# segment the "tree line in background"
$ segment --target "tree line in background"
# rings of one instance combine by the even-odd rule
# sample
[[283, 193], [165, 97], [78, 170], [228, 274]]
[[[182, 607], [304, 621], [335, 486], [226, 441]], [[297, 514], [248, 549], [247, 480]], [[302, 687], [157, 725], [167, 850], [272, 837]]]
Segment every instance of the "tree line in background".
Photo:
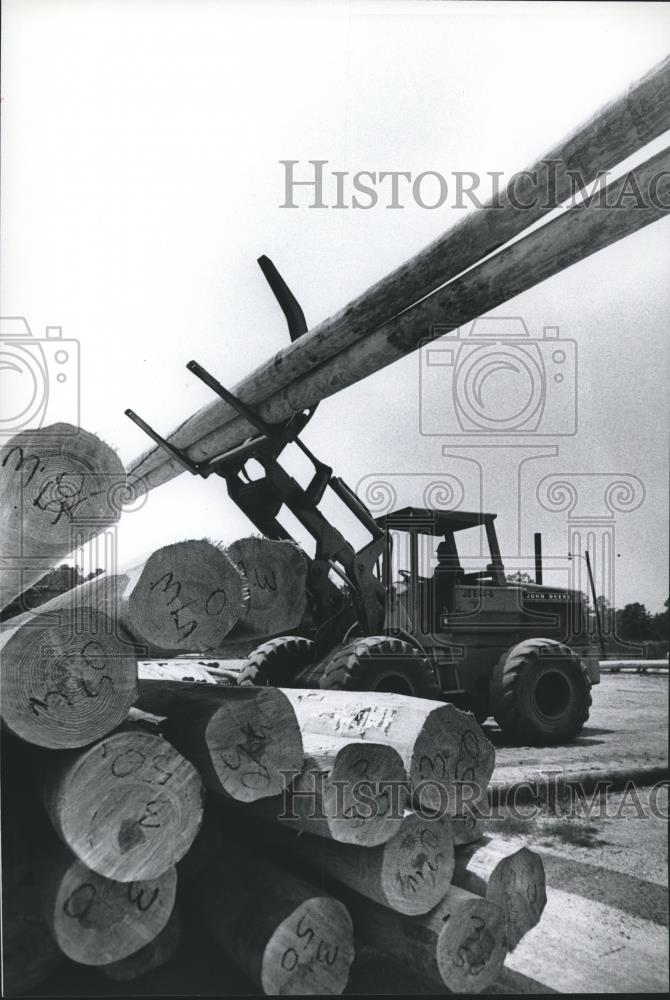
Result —
[[39, 580], [4, 608], [0, 615], [0, 621], [4, 621], [43, 604], [55, 597], [102, 574], [104, 569], [98, 568], [84, 576], [79, 566], [64, 563], [50, 570]]
[[[664, 610], [656, 613], [649, 612], [643, 603], [637, 602], [628, 603], [622, 608], [613, 608], [605, 597], [601, 595], [596, 598], [601, 619], [602, 629], [605, 636], [615, 636], [621, 640], [632, 642], [667, 642], [669, 637], [669, 598], [664, 603]], [[508, 582], [531, 583], [535, 582], [528, 572], [516, 572], [506, 576]], [[584, 593], [587, 612], [592, 620], [595, 616], [590, 596]]]

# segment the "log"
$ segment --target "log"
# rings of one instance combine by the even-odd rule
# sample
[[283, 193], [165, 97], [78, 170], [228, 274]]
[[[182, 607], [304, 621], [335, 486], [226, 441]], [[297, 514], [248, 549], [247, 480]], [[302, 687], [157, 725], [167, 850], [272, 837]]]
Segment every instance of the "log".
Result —
[[139, 709], [167, 717], [161, 731], [195, 765], [209, 789], [241, 802], [250, 802], [281, 793], [292, 776], [301, 769], [303, 762], [303, 744], [296, 717], [290, 702], [279, 689], [228, 687], [222, 685], [151, 680], [140, 680]]
[[51, 935], [41, 911], [39, 893], [32, 881], [27, 879], [19, 884], [8, 885], [3, 876], [2, 913], [2, 996], [22, 995], [36, 988], [55, 970], [62, 960], [62, 953]]
[[38, 877], [42, 896], [43, 913], [52, 935], [63, 953], [76, 962], [87, 965], [108, 965], [135, 953], [155, 938], [165, 928], [174, 907], [176, 891], [176, 872], [172, 867], [157, 878], [127, 882], [113, 881], [90, 870], [62, 844], [52, 844], [39, 861]]
[[283, 795], [256, 802], [243, 808], [259, 818], [278, 822], [285, 826], [344, 844], [354, 844], [369, 848], [386, 842], [398, 831], [404, 817], [407, 776], [399, 754], [391, 747], [366, 741], [339, 739], [303, 734], [305, 758], [303, 768]]
[[223, 852], [215, 866], [203, 872], [197, 880], [185, 887], [184, 895], [191, 919], [199, 923], [244, 972], [268, 995], [339, 995], [345, 987], [354, 952], [351, 919], [343, 904], [231, 839], [227, 839]]
[[411, 917], [400, 914], [347, 890], [341, 894], [352, 916], [356, 936], [366, 943], [391, 956], [412, 969], [421, 970], [421, 975], [453, 992], [469, 993], [482, 991], [498, 977], [506, 955], [504, 913], [495, 904], [460, 888], [452, 887], [439, 904], [426, 914]]
[[317, 872], [320, 880], [326, 876], [389, 908], [408, 915], [422, 914], [436, 906], [450, 887], [454, 864], [454, 846], [449, 822], [446, 818], [428, 819], [407, 812], [398, 831], [386, 842], [372, 848], [336, 842], [282, 828], [270, 823], [260, 821], [244, 824], [241, 834], [268, 851], [277, 851], [279, 855], [287, 857], [294, 866], [307, 866]]
[[36, 430], [25, 430], [14, 436], [0, 448], [0, 537], [2, 541], [2, 573], [0, 577], [0, 608], [5, 608], [68, 554], [119, 520], [123, 502], [128, 499], [125, 471], [119, 458], [111, 448], [93, 434], [69, 424], [59, 423]]
[[272, 540], [258, 537], [248, 537], [238, 540], [228, 547], [226, 551], [229, 558], [242, 574], [249, 589], [250, 597], [245, 613], [240, 620], [240, 624], [260, 636], [268, 636], [286, 632], [298, 627], [304, 618], [306, 607], [307, 558], [304, 552], [293, 542]]
[[244, 613], [249, 596], [242, 576], [222, 550], [207, 540], [187, 540], [159, 548], [145, 561], [119, 574], [94, 580], [78, 589], [87, 600], [94, 601], [102, 611], [117, 619], [145, 656], [153, 650], [184, 652], [204, 652], [217, 647]]
[[156, 878], [175, 864], [186, 852], [196, 837], [202, 818], [202, 785], [195, 768], [164, 739], [138, 729], [124, 728], [86, 749], [39, 756], [37, 761], [38, 779], [43, 801], [54, 828], [63, 841], [87, 868], [109, 879], [125, 882]]
[[500, 907], [505, 916], [507, 946], [510, 950], [514, 949], [527, 932], [538, 923], [546, 904], [546, 883], [544, 867], [541, 857], [538, 853], [499, 838], [486, 837], [480, 843], [457, 848], [453, 884], [485, 897]]
[[138, 680], [143, 681], [155, 680], [160, 681], [200, 682], [198, 683], [220, 684], [224, 686], [236, 686], [238, 674], [244, 661], [201, 661], [186, 659], [152, 660], [138, 660]]
[[7, 730], [26, 741], [49, 749], [64, 749], [84, 746], [106, 735], [123, 721], [136, 698], [137, 661], [133, 650], [118, 633], [115, 624], [94, 605], [85, 603], [76, 592], [77, 588], [42, 605], [37, 611], [24, 615], [5, 626], [0, 634], [2, 665], [0, 673], [0, 715]]
[[[284, 421], [415, 351], [430, 341], [466, 325], [478, 317], [596, 252], [660, 219], [667, 214], [670, 203], [670, 150], [664, 150], [603, 189], [598, 200], [588, 206], [578, 205], [511, 245], [451, 282], [359, 341], [266, 400], [258, 409], [259, 415], [268, 423]], [[227, 425], [217, 437], [232, 444], [246, 439], [250, 426], [240, 419]], [[655, 202], [635, 201], [635, 194], [623, 198], [626, 191], [648, 192], [653, 185]], [[134, 487], [141, 491], [145, 485], [133, 479]]]
[[[269, 420], [272, 410], [262, 403], [365, 338], [385, 323], [391, 331], [394, 317], [511, 240], [573, 194], [576, 187], [583, 187], [670, 128], [670, 59], [665, 59], [614, 101], [606, 105], [527, 170], [511, 178], [505, 193], [484, 208], [468, 214], [457, 224], [341, 310], [283, 349], [234, 387], [233, 393]], [[197, 461], [213, 457], [243, 442], [253, 430], [225, 401], [216, 400], [186, 420], [168, 438]], [[182, 466], [155, 446], [130, 463], [127, 470], [139, 489], [148, 491], [182, 473]], [[484, 294], [478, 303], [472, 294], [470, 318], [485, 313], [495, 305]], [[505, 293], [505, 279], [516, 269], [513, 259], [504, 273], [495, 274], [503, 301], [518, 292]], [[420, 339], [430, 335], [430, 323], [417, 318]], [[435, 306], [433, 322], [444, 323], [443, 306]], [[635, 225], [636, 212], [623, 212], [629, 226]], [[353, 369], [351, 382], [359, 377]], [[571, 218], [562, 232], [574, 223]], [[385, 366], [381, 356], [377, 367]], [[553, 238], [546, 232], [548, 245]]]
[[396, 748], [406, 768], [416, 808], [434, 810], [441, 815], [460, 815], [468, 803], [478, 798], [485, 792], [494, 768], [494, 750], [471, 714], [463, 712], [449, 704], [390, 693], [283, 689], [293, 706], [303, 733], [322, 734], [340, 738], [368, 739]]
[[125, 958], [109, 964], [101, 966], [100, 971], [108, 978], [117, 982], [127, 982], [135, 980], [162, 966], [174, 956], [179, 946], [181, 935], [181, 927], [176, 906], [167, 923], [161, 932], [151, 941], [145, 945], [138, 951]]
[[213, 796], [206, 794], [202, 823], [194, 840], [189, 849], [176, 865], [178, 879], [180, 887], [185, 884], [194, 880], [202, 870], [213, 864], [222, 851], [222, 825]]

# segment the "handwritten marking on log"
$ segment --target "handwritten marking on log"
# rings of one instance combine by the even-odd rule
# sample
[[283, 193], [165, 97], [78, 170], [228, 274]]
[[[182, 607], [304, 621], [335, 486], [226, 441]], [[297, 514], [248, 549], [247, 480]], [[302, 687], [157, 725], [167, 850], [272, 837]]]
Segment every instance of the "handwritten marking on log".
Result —
[[52, 934], [63, 953], [77, 962], [88, 965], [107, 965], [134, 953], [154, 939], [166, 925], [174, 906], [176, 890], [176, 872], [172, 867], [155, 879], [127, 882], [112, 881], [90, 870], [61, 844], [52, 844], [39, 860], [39, 880], [42, 892], [43, 912]]
[[403, 820], [405, 799], [408, 786], [406, 773], [400, 757], [394, 748], [366, 741], [346, 740], [303, 734], [305, 759], [302, 769], [284, 795], [252, 804], [248, 809], [260, 818], [276, 821], [288, 827], [347, 844], [370, 847], [386, 842], [399, 828]]
[[480, 797], [487, 787], [494, 767], [494, 750], [472, 716], [449, 704], [380, 692], [319, 691], [314, 690], [282, 689], [292, 703], [303, 732], [375, 741], [395, 748], [403, 759], [414, 795], [416, 808], [436, 810], [441, 814], [459, 815], [468, 803]]
[[453, 879], [455, 885], [484, 896], [499, 906], [505, 915], [507, 946], [513, 950], [525, 934], [539, 922], [546, 903], [546, 883], [543, 861], [538, 853], [498, 838], [485, 837], [480, 843], [457, 848], [456, 863]]
[[280, 825], [257, 820], [247, 821], [240, 826], [240, 835], [268, 850], [289, 859], [295, 870], [306, 865], [320, 874], [314, 878], [334, 880], [383, 905], [402, 913], [414, 915], [426, 912], [438, 904], [449, 889], [454, 865], [454, 846], [448, 819], [427, 819], [408, 812], [396, 833], [385, 843], [372, 848], [336, 842], [287, 829]]
[[297, 628], [303, 619], [306, 608], [307, 559], [303, 551], [291, 541], [279, 541], [253, 537], [239, 539], [227, 548], [227, 555], [241, 572], [249, 587], [250, 597], [246, 612], [241, 620], [245, 627], [260, 635], [271, 635]]
[[[670, 59], [665, 60], [575, 130], [531, 168], [513, 177], [499, 204], [472, 213], [335, 314], [261, 365], [233, 389], [234, 393], [266, 419], [282, 419], [271, 415], [272, 407], [264, 401], [299, 380], [361, 341], [384, 323], [389, 333], [393, 330], [393, 318], [523, 232], [556, 205], [570, 198], [578, 185], [587, 185], [670, 127]], [[217, 399], [184, 422], [169, 438], [176, 445], [185, 449], [196, 462], [217, 455], [243, 442], [254, 430], [226, 403]], [[154, 446], [129, 464], [130, 473], [141, 489], [150, 490], [184, 471], [181, 465]], [[459, 305], [470, 304], [470, 320], [494, 307], [492, 298], [500, 288], [503, 299], [512, 297], [519, 289], [505, 291], [506, 274], [497, 274], [494, 267], [492, 276], [477, 288], [458, 297]], [[432, 323], [417, 315], [415, 326], [422, 339], [427, 335]], [[439, 304], [431, 322], [441, 324], [450, 312]], [[553, 192], [545, 192], [547, 165], [552, 166]], [[531, 208], [521, 208], [510, 197], [514, 195]], [[582, 244], [576, 258], [587, 255]], [[359, 377], [353, 366], [351, 382]], [[385, 364], [381, 353], [377, 368]], [[458, 318], [455, 327], [468, 321]], [[548, 247], [553, 242], [546, 232]], [[306, 405], [298, 398], [299, 409]], [[467, 281], [461, 287], [472, 288]]]
[[340, 994], [345, 986], [354, 951], [351, 920], [343, 904], [256, 853], [248, 850], [233, 838], [226, 838], [222, 851], [214, 865], [185, 887], [185, 904], [192, 920], [199, 922], [250, 978], [268, 995], [309, 995]]
[[481, 992], [499, 976], [506, 954], [504, 913], [496, 905], [465, 890], [452, 886], [440, 903], [426, 914], [410, 917], [400, 914], [348, 891], [342, 895], [353, 918], [356, 935], [374, 947], [405, 962], [412, 968], [421, 968], [425, 976], [453, 992]]
[[119, 458], [105, 443], [92, 434], [67, 424], [56, 424], [41, 429], [22, 431], [0, 448], [0, 536], [2, 540], [4, 565], [0, 585], [0, 607], [4, 607], [29, 587], [62, 558], [118, 520], [125, 497], [125, 471]]
[[14, 734], [29, 742], [54, 749], [82, 746], [104, 735], [122, 722], [136, 697], [136, 658], [128, 646], [116, 633], [113, 622], [95, 608], [77, 603], [77, 596], [71, 592], [40, 607], [38, 612], [21, 616], [20, 624], [5, 628], [0, 635], [2, 654], [2, 669], [0, 673], [0, 711], [3, 723]]
[[155, 878], [177, 862], [186, 852], [196, 836], [202, 817], [202, 786], [195, 768], [162, 737], [139, 731], [123, 730], [106, 737], [102, 742], [83, 750], [39, 757], [41, 795], [54, 827], [62, 839], [87, 867], [107, 878], [122, 881]]
[[153, 552], [144, 565], [131, 571], [120, 613], [128, 630], [139, 640], [161, 649], [204, 652], [217, 647], [245, 612], [248, 596], [242, 576], [224, 552], [207, 540], [188, 540], [163, 547]]
[[214, 684], [185, 683], [146, 679], [140, 681], [139, 708], [167, 717], [163, 727], [166, 737], [196, 766], [208, 788], [241, 802], [250, 802], [281, 793], [294, 773], [303, 766], [303, 743], [294, 711], [289, 701], [278, 689], [230, 687]]

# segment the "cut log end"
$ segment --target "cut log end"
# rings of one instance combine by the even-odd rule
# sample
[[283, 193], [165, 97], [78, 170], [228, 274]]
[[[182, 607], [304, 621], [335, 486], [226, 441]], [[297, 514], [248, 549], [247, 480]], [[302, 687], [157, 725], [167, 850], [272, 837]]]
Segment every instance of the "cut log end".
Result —
[[[345, 742], [321, 737], [305, 737], [305, 767], [294, 783], [294, 800], [297, 810], [306, 823], [306, 829], [310, 830], [309, 820], [314, 814], [314, 801], [308, 795], [316, 786], [321, 788], [321, 801], [329, 836], [338, 842], [370, 847], [385, 843], [397, 832], [403, 822], [404, 802], [400, 796], [407, 787], [407, 775], [400, 756], [393, 748], [364, 741]], [[326, 773], [323, 768], [328, 761], [330, 769], [321, 785], [318, 780]], [[317, 825], [312, 831], [323, 835], [324, 827]]]
[[509, 950], [514, 949], [527, 932], [538, 923], [546, 904], [546, 883], [544, 867], [541, 856], [536, 852], [524, 847], [499, 862], [491, 876], [487, 891], [487, 898], [501, 907], [505, 915], [507, 942]]
[[409, 770], [416, 810], [435, 810], [441, 815], [459, 816], [463, 814], [464, 806], [485, 794], [495, 764], [495, 751], [472, 715], [461, 711], [449, 703], [434, 708], [428, 713], [414, 744]]
[[3, 669], [0, 679], [2, 720], [12, 733], [29, 742], [52, 749], [62, 749], [83, 746], [105, 735], [123, 721], [137, 696], [137, 661], [107, 616], [87, 606], [76, 606], [56, 612], [36, 614], [27, 622], [7, 633], [3, 645]]
[[93, 434], [69, 424], [60, 423], [33, 430], [23, 430], [0, 448], [0, 528], [3, 540], [3, 554], [19, 567], [4, 571], [0, 588], [0, 607], [4, 607], [25, 590], [59, 560], [119, 520], [123, 503], [128, 499], [125, 471], [119, 458], [111, 448]]
[[125, 958], [101, 967], [101, 972], [108, 978], [117, 982], [129, 982], [137, 979], [162, 966], [172, 958], [177, 950], [181, 937], [181, 927], [176, 908], [164, 928], [154, 939], [139, 950]]
[[204, 652], [216, 648], [240, 618], [248, 601], [248, 596], [242, 575], [223, 551], [208, 541], [189, 540], [166, 546], [153, 552], [145, 564], [128, 600], [126, 623], [132, 634], [160, 649]]
[[250, 802], [280, 794], [303, 764], [303, 742], [295, 715], [288, 699], [277, 689], [258, 689], [251, 698], [222, 700], [220, 706], [212, 716], [207, 728], [205, 741], [209, 749], [209, 756], [220, 790], [230, 797], [240, 802]]
[[313, 897], [302, 902], [276, 928], [264, 949], [261, 970], [261, 986], [267, 995], [340, 995], [346, 985], [354, 955], [352, 923], [343, 903], [329, 897]]
[[437, 943], [437, 965], [442, 981], [451, 992], [464, 993], [481, 992], [496, 979], [502, 968], [507, 951], [505, 941], [505, 924], [503, 911], [490, 901], [456, 889], [452, 891], [452, 895], [462, 894], [462, 898], [452, 902], [445, 914], [449, 914]]
[[[405, 819], [399, 831], [384, 845], [380, 882], [383, 895], [380, 901], [392, 909], [408, 915], [414, 915], [426, 913], [439, 903], [449, 889], [454, 867], [454, 844], [449, 822], [445, 819], [426, 819], [410, 814]], [[362, 887], [352, 884], [353, 888], [363, 893]]]
[[294, 542], [248, 537], [235, 542], [226, 550], [229, 557], [242, 574], [248, 585], [250, 597], [247, 607], [241, 621], [245, 628], [259, 635], [271, 635], [296, 629], [303, 619], [306, 608], [307, 559], [303, 551]]
[[45, 783], [45, 800], [56, 829], [77, 857], [93, 871], [110, 879], [126, 881], [158, 877], [186, 853], [196, 836], [202, 819], [202, 785], [195, 768], [163, 738], [139, 731], [120, 731], [76, 756], [71, 765]]
[[54, 937], [63, 953], [78, 963], [99, 966], [123, 959], [136, 952], [154, 939], [166, 925], [174, 906], [176, 889], [176, 871], [172, 868], [156, 879], [123, 883], [107, 879], [91, 871], [79, 861], [74, 860], [62, 868], [47, 897], [46, 917]]

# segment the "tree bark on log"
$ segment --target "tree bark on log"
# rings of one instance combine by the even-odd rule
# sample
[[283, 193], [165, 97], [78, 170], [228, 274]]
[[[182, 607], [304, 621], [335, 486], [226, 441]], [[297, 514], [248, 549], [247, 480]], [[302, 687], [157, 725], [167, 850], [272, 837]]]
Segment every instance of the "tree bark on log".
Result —
[[40, 860], [37, 878], [41, 890], [43, 912], [48, 926], [61, 951], [76, 962], [87, 965], [107, 965], [131, 955], [154, 939], [166, 925], [174, 907], [176, 890], [176, 872], [172, 867], [155, 879], [127, 882], [112, 881], [90, 870], [63, 845], [53, 843]]
[[374, 847], [364, 847], [336, 842], [283, 828], [260, 820], [246, 823], [241, 828], [241, 835], [260, 845], [261, 850], [275, 851], [289, 859], [293, 868], [305, 865], [319, 873], [318, 877], [332, 879], [370, 899], [398, 912], [410, 915], [424, 914], [440, 902], [449, 889], [454, 866], [454, 844], [448, 819], [426, 819], [409, 812], [403, 819], [399, 829], [387, 842]]
[[408, 917], [347, 891], [342, 897], [351, 913], [357, 938], [400, 961], [410, 968], [420, 970], [422, 975], [452, 992], [471, 993], [484, 991], [499, 975], [506, 955], [504, 914], [497, 905], [453, 885], [442, 901], [427, 914]]
[[293, 774], [303, 766], [303, 743], [295, 714], [290, 702], [278, 689], [230, 687], [220, 685], [152, 680], [140, 680], [139, 709], [166, 717], [161, 729], [164, 734], [197, 768], [209, 789], [243, 803], [280, 794]]
[[[554, 207], [572, 197], [576, 188], [584, 187], [670, 127], [670, 59], [665, 59], [622, 95], [601, 109], [529, 169], [514, 176], [499, 199], [472, 213], [342, 309], [264, 363], [235, 387], [233, 393], [268, 419], [276, 419], [265, 401], [360, 342], [384, 324], [391, 332], [395, 317], [522, 233]], [[187, 419], [168, 438], [198, 462], [240, 444], [254, 430], [228, 404], [218, 399]], [[129, 464], [129, 473], [142, 490], [149, 490], [182, 473], [183, 467], [155, 446]], [[493, 285], [478, 303], [472, 289], [468, 313], [470, 320], [495, 306]], [[522, 289], [505, 293], [506, 276], [514, 274], [515, 260], [498, 277], [502, 302]], [[430, 336], [430, 323], [417, 314], [414, 324], [418, 340]], [[432, 322], [444, 323], [444, 306], [436, 304]], [[354, 366], [352, 382], [360, 377]], [[630, 216], [627, 221], [629, 227], [636, 221]], [[582, 245], [578, 258], [586, 255]], [[547, 231], [547, 244], [554, 238]], [[468, 321], [461, 318], [453, 326]]]
[[127, 728], [113, 734], [85, 750], [38, 756], [35, 762], [42, 800], [56, 832], [85, 866], [105, 878], [126, 882], [159, 877], [184, 855], [195, 838], [201, 823], [203, 791], [200, 778], [192, 764], [161, 736]]
[[486, 837], [481, 843], [457, 848], [453, 881], [455, 885], [483, 896], [500, 907], [505, 915], [507, 945], [510, 950], [514, 949], [525, 934], [538, 923], [546, 904], [546, 882], [543, 861], [538, 853], [498, 838]]
[[354, 844], [369, 848], [384, 843], [394, 835], [402, 823], [405, 806], [404, 797], [407, 787], [407, 776], [400, 756], [392, 747], [361, 740], [348, 740], [303, 734], [304, 765], [283, 795], [253, 803], [244, 808], [260, 818], [278, 822], [285, 826], [344, 844]]
[[153, 940], [145, 945], [138, 951], [118, 961], [100, 967], [100, 971], [108, 978], [117, 982], [127, 982], [135, 980], [162, 966], [174, 956], [181, 940], [181, 927], [176, 906], [166, 925]]
[[369, 739], [396, 748], [406, 768], [416, 808], [437, 811], [442, 815], [461, 815], [464, 807], [485, 792], [494, 768], [494, 750], [471, 714], [463, 712], [450, 704], [381, 692], [364, 692], [282, 689], [293, 705], [303, 733], [321, 734], [339, 738]]
[[59, 423], [36, 430], [21, 431], [0, 448], [0, 533], [3, 563], [0, 585], [0, 609], [5, 607], [38, 580], [61, 559], [119, 520], [123, 503], [128, 497], [124, 467], [115, 452], [95, 435], [69, 424]]
[[216, 942], [250, 978], [268, 995], [336, 995], [341, 993], [346, 983], [354, 952], [351, 919], [343, 904], [275, 865], [259, 854], [250, 852], [233, 840], [226, 839], [224, 849], [217, 863], [185, 887], [184, 895], [191, 917], [203, 926]]
[[226, 549], [227, 555], [241, 573], [249, 589], [250, 599], [239, 621], [242, 627], [260, 636], [268, 636], [290, 631], [298, 627], [304, 618], [306, 607], [307, 558], [304, 552], [292, 541], [280, 541], [254, 537], [247, 537], [236, 541]]
[[2, 665], [0, 672], [0, 715], [7, 730], [26, 741], [46, 748], [63, 749], [84, 746], [104, 736], [122, 723], [137, 696], [137, 660], [133, 650], [119, 634], [116, 624], [94, 605], [85, 603], [74, 589], [5, 625], [0, 634]]

